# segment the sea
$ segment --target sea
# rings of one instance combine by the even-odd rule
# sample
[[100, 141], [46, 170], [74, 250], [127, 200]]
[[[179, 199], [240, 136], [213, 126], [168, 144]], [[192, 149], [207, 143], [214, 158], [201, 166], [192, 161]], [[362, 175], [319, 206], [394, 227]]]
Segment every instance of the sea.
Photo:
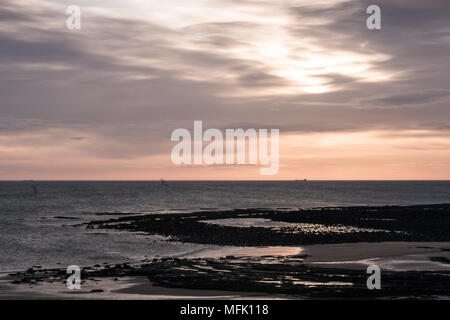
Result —
[[[169, 241], [162, 236], [109, 230], [88, 229], [80, 224], [90, 221], [109, 219], [121, 214], [166, 214], [246, 208], [277, 208], [281, 210], [333, 206], [351, 206], [404, 205], [450, 203], [450, 181], [165, 181], [0, 181], [0, 272], [23, 270], [35, 266], [49, 268], [73, 265], [84, 266], [106, 263], [118, 263], [139, 261], [143, 259], [171, 256], [187, 256], [191, 253], [210, 249], [210, 246]], [[97, 215], [106, 212], [113, 215]]]

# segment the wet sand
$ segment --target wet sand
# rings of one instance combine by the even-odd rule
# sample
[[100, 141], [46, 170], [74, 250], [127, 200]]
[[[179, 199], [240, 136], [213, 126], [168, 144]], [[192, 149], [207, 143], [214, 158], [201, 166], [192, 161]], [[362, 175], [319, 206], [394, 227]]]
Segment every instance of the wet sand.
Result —
[[[394, 298], [398, 296], [414, 298], [423, 298], [450, 297], [448, 286], [450, 275], [450, 264], [438, 261], [431, 261], [431, 257], [450, 257], [450, 243], [432, 243], [412, 242], [388, 243], [361, 243], [314, 245], [301, 247], [229, 248], [221, 252], [217, 249], [203, 252], [201, 257], [177, 258], [167, 258], [133, 264], [105, 265], [83, 269], [82, 278], [86, 280], [82, 285], [82, 290], [67, 290], [65, 283], [65, 270], [49, 270], [35, 269], [9, 275], [0, 282], [0, 299], [186, 299], [299, 299], [322, 298], [328, 299], [339, 298]], [[366, 269], [369, 264], [379, 264], [382, 270], [383, 290], [375, 293], [365, 289]], [[395, 261], [406, 261], [409, 256], [416, 256], [415, 263], [397, 268]], [[242, 252], [249, 255], [237, 255]]]
[[450, 270], [450, 264], [429, 260], [433, 257], [441, 257], [450, 258], [450, 243], [446, 242], [383, 242], [379, 243], [360, 243], [338, 244], [323, 244], [304, 246], [302, 252], [308, 256], [304, 262], [323, 267], [358, 269], [365, 269], [369, 265], [379, 265], [382, 270], [397, 271], [440, 271], [438, 270], [446, 271]]
[[43, 282], [38, 284], [21, 286], [13, 285], [8, 277], [0, 276], [0, 300], [40, 300], [44, 299], [59, 300], [86, 300], [93, 299], [108, 300], [113, 299], [122, 300], [126, 299], [141, 300], [174, 300], [178, 299], [183, 300], [187, 299], [192, 300], [219, 300], [223, 299], [232, 300], [245, 299], [250, 300], [255, 299], [259, 300], [270, 299], [290, 299], [285, 295], [271, 295], [266, 293], [236, 292], [220, 290], [202, 290], [175, 288], [169, 288], [154, 286], [144, 276], [130, 277], [124, 277], [116, 281], [110, 278], [99, 278], [85, 282], [80, 290], [68, 290], [64, 282], [53, 283], [49, 282]]

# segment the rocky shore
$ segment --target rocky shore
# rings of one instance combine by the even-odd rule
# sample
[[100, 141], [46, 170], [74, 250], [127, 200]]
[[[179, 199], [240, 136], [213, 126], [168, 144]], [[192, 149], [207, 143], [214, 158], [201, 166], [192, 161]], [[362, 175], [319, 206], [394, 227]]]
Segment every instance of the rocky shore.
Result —
[[[270, 294], [287, 295], [292, 298], [313, 299], [339, 299], [406, 298], [418, 299], [427, 298], [450, 298], [448, 286], [450, 282], [450, 271], [445, 272], [383, 272], [382, 279], [382, 290], [368, 290], [366, 286], [367, 275], [364, 270], [355, 270], [313, 267], [303, 262], [303, 257], [264, 257], [260, 258], [248, 257], [235, 257], [232, 256], [218, 259], [184, 259], [168, 258], [156, 260], [140, 264], [133, 264], [99, 265], [92, 267], [83, 268], [81, 276], [83, 280], [82, 284], [86, 281], [105, 278], [117, 280], [127, 277], [145, 277], [154, 286], [170, 288], [176, 288], [210, 290], [223, 290], [239, 292], [257, 292]], [[9, 275], [14, 284], [29, 284], [36, 285], [47, 282], [60, 282], [63, 288], [67, 277], [66, 270], [62, 269], [55, 269], [43, 270], [39, 268], [31, 268], [24, 272], [13, 273]]]
[[[112, 229], [162, 235], [176, 241], [206, 244], [244, 246], [298, 245], [332, 243], [399, 241], [432, 241], [441, 242], [450, 241], [450, 204], [440, 205], [404, 206], [369, 207], [347, 207], [304, 209], [295, 210], [241, 209], [226, 211], [199, 212], [183, 214], [159, 214], [137, 215], [114, 218], [104, 221], [93, 221], [87, 224], [87, 228]], [[246, 228], [220, 225], [204, 222], [219, 219], [244, 219], [252, 218], [265, 219], [269, 221], [289, 223], [279, 227], [250, 227]]]
[[[384, 242], [388, 241], [413, 243], [415, 250], [432, 250], [425, 259], [439, 264], [439, 270], [404, 271], [382, 270], [382, 290], [368, 290], [366, 284], [368, 275], [364, 266], [354, 269], [310, 263], [308, 255], [302, 254], [283, 256], [244, 256], [230, 255], [225, 257], [183, 258], [170, 257], [144, 260], [139, 262], [110, 265], [106, 264], [83, 268], [81, 274], [83, 282], [106, 278], [118, 281], [126, 277], [143, 277], [153, 286], [159, 287], [210, 290], [224, 290], [238, 292], [256, 292], [289, 296], [294, 298], [329, 299], [414, 298], [439, 298], [450, 299], [450, 267], [448, 253], [450, 249], [447, 245], [450, 240], [450, 204], [441, 205], [327, 208], [289, 210], [253, 209], [175, 214], [163, 214], [127, 215], [122, 213], [117, 217], [101, 221], [92, 221], [82, 225], [89, 229], [111, 229], [164, 236], [165, 241], [175, 241], [227, 246], [299, 246], [323, 244], [330, 246], [341, 244], [339, 249], [328, 249], [323, 256], [329, 256], [337, 250], [361, 259], [363, 255], [350, 244], [357, 245], [359, 251], [364, 251], [364, 246], [356, 243]], [[8, 274], [13, 284], [39, 285], [45, 283], [59, 283], [64, 287], [67, 276], [65, 269], [45, 269], [35, 266], [25, 271]], [[386, 242], [384, 247], [377, 243], [375, 256], [368, 255], [363, 259], [380, 257], [380, 249], [394, 247]], [[440, 244], [431, 248], [432, 241]], [[115, 213], [100, 213], [104, 216]]]

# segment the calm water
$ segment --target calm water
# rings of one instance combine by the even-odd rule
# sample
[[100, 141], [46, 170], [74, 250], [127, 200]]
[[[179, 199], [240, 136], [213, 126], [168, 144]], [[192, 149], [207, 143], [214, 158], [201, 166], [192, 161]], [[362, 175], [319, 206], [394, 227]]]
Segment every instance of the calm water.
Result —
[[292, 208], [325, 206], [374, 205], [398, 204], [402, 205], [440, 203], [450, 203], [450, 181], [418, 181], [414, 182], [376, 181], [341, 182], [335, 181], [279, 182], [169, 182], [167, 187], [158, 182], [41, 182], [33, 182], [38, 194], [34, 193], [31, 182], [0, 182], [0, 271], [24, 269], [34, 265], [41, 265], [46, 267], [65, 266], [72, 264], [83, 266], [106, 262], [110, 263], [166, 255], [179, 255], [204, 249], [204, 245], [184, 244], [166, 242], [155, 236], [137, 235], [112, 231], [87, 230], [83, 227], [70, 226], [86, 221], [109, 218], [94, 215], [98, 212], [145, 212], [165, 213], [237, 208]]

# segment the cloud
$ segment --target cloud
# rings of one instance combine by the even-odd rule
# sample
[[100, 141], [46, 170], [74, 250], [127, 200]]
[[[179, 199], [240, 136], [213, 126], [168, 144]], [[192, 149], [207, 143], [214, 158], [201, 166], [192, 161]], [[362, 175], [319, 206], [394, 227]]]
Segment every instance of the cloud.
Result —
[[[0, 134], [4, 141], [28, 148], [27, 137], [37, 145], [70, 148], [84, 156], [115, 159], [136, 159], [170, 153], [170, 133], [177, 128], [191, 128], [194, 120], [203, 120], [206, 127], [225, 128], [279, 128], [282, 133], [349, 132], [379, 129], [394, 130], [426, 129], [448, 131], [444, 120], [450, 117], [448, 105], [448, 86], [450, 75], [450, 23], [448, 19], [448, 2], [435, 0], [424, 5], [421, 1], [381, 1], [382, 15], [382, 31], [367, 30], [365, 9], [370, 1], [343, 0], [339, 1], [237, 1], [211, 0], [207, 4], [192, 0], [175, 4], [162, 1], [82, 1], [82, 30], [72, 31], [65, 29], [65, 7], [70, 1], [25, 0], [21, 1], [3, 0], [0, 9]], [[72, 141], [75, 137], [90, 137], [86, 139]]]
[[367, 104], [378, 107], [391, 106], [399, 107], [403, 106], [428, 104], [445, 99], [450, 95], [450, 92], [446, 90], [429, 90], [431, 91], [417, 92], [413, 92], [406, 94], [402, 94], [392, 95], [375, 99], [371, 99], [366, 101]]

